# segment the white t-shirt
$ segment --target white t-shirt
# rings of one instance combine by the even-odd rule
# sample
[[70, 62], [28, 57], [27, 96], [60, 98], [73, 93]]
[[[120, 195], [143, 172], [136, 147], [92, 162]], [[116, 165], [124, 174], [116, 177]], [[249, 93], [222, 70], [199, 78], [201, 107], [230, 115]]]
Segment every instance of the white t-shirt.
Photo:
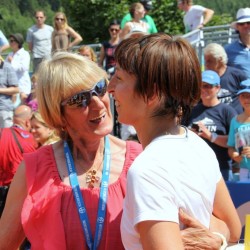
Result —
[[[203, 23], [204, 17], [203, 19], [203, 14], [206, 8], [202, 6], [198, 5], [194, 5], [185, 13], [183, 21], [184, 21], [185, 31], [187, 33], [192, 31], [196, 29], [199, 25]], [[192, 35], [188, 40], [191, 42], [194, 41], [199, 38], [199, 34]]]
[[33, 58], [49, 58], [51, 54], [52, 44], [51, 40], [52, 40], [53, 27], [45, 24], [44, 25], [42, 28], [38, 28], [37, 25], [34, 25], [28, 29], [26, 40], [29, 44], [31, 41], [32, 45], [32, 48]]
[[222, 177], [219, 169], [219, 165], [213, 150], [198, 136], [189, 130], [183, 135], [178, 136], [168, 135], [159, 137], [153, 140], [135, 160], [128, 172], [127, 185], [127, 191], [124, 204], [121, 226], [122, 239], [125, 249], [134, 250], [138, 250], [142, 248], [136, 226], [140, 222], [148, 220], [163, 221], [170, 221], [179, 223], [178, 212], [180, 207], [189, 214], [197, 219], [204, 225], [208, 227], [213, 209], [213, 203], [217, 184]]
[[19, 91], [24, 93], [28, 95], [31, 91], [31, 82], [29, 74], [30, 60], [30, 56], [28, 52], [24, 48], [20, 48], [16, 53], [10, 52], [6, 58], [6, 62], [7, 61], [9, 56], [13, 57], [11, 64], [15, 71], [18, 79]]

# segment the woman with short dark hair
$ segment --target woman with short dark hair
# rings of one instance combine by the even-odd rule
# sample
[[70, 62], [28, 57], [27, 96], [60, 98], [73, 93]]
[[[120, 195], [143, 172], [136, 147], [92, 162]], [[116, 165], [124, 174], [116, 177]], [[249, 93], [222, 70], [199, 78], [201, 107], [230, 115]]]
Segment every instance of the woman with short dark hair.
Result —
[[113, 95], [118, 115], [119, 122], [133, 125], [144, 150], [135, 160], [128, 172], [127, 188], [121, 226], [122, 238], [125, 249], [175, 249], [184, 249], [180, 234], [181, 224], [178, 217], [178, 211], [182, 209], [200, 221], [204, 226], [209, 227], [212, 212], [218, 217], [224, 220], [230, 231], [230, 241], [238, 241], [241, 231], [240, 221], [224, 181], [221, 175], [218, 162], [212, 149], [197, 135], [185, 127], [180, 125], [181, 119], [189, 115], [192, 107], [200, 100], [201, 75], [199, 62], [194, 50], [188, 42], [181, 38], [173, 38], [165, 34], [146, 35], [141, 38], [129, 38], [124, 40], [118, 45], [115, 55], [117, 63], [116, 73], [112, 78], [108, 87], [109, 92]]

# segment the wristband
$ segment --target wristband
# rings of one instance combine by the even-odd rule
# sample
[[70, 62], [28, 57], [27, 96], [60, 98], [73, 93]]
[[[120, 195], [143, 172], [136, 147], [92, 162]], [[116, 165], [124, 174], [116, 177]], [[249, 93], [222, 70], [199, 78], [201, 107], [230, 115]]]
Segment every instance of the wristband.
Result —
[[218, 134], [213, 132], [212, 134], [211, 132], [211, 138], [210, 140], [213, 144], [215, 142], [218, 136]]
[[214, 232], [212, 233], [220, 237], [222, 241], [221, 248], [220, 246], [220, 250], [225, 250], [228, 244], [227, 245], [227, 241], [224, 235], [220, 233], [216, 232]]

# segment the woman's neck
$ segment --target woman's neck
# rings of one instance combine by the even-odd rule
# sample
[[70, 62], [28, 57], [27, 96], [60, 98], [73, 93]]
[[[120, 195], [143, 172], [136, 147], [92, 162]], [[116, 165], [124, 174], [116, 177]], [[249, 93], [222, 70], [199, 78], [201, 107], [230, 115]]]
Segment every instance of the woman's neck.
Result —
[[97, 165], [103, 160], [104, 148], [104, 138], [90, 142], [87, 142], [83, 140], [79, 139], [73, 143], [73, 155], [74, 161], [79, 162], [86, 171], [91, 168], [95, 165]]
[[12, 51], [13, 49], [13, 54], [14, 54], [20, 49], [18, 48], [13, 48]]
[[144, 148], [151, 143], [151, 141], [160, 136], [167, 135], [179, 135], [183, 133], [179, 124], [178, 126], [178, 119], [176, 118], [168, 118], [165, 116], [160, 116], [156, 117], [152, 117], [141, 123], [141, 125], [135, 125], [135, 129], [136, 129], [139, 140], [143, 147]]
[[119, 36], [115, 37], [116, 38], [111, 37], [110, 41], [109, 39], [110, 44], [114, 45], [112, 44], [118, 44], [120, 39], [119, 40]]
[[132, 21], [133, 22], [140, 23], [140, 20], [142, 19], [135, 17], [134, 17]]
[[250, 110], [244, 110], [244, 112], [239, 115], [237, 119], [240, 123], [249, 123], [250, 121]]

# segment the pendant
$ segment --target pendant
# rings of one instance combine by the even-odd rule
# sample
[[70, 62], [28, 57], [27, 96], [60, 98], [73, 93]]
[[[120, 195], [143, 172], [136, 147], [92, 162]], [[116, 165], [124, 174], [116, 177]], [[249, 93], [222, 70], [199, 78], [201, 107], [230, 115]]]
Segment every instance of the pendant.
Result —
[[100, 181], [100, 177], [96, 176], [97, 172], [94, 168], [93, 170], [88, 171], [86, 175], [86, 183], [87, 183], [89, 188], [94, 188], [94, 184], [99, 182]]

